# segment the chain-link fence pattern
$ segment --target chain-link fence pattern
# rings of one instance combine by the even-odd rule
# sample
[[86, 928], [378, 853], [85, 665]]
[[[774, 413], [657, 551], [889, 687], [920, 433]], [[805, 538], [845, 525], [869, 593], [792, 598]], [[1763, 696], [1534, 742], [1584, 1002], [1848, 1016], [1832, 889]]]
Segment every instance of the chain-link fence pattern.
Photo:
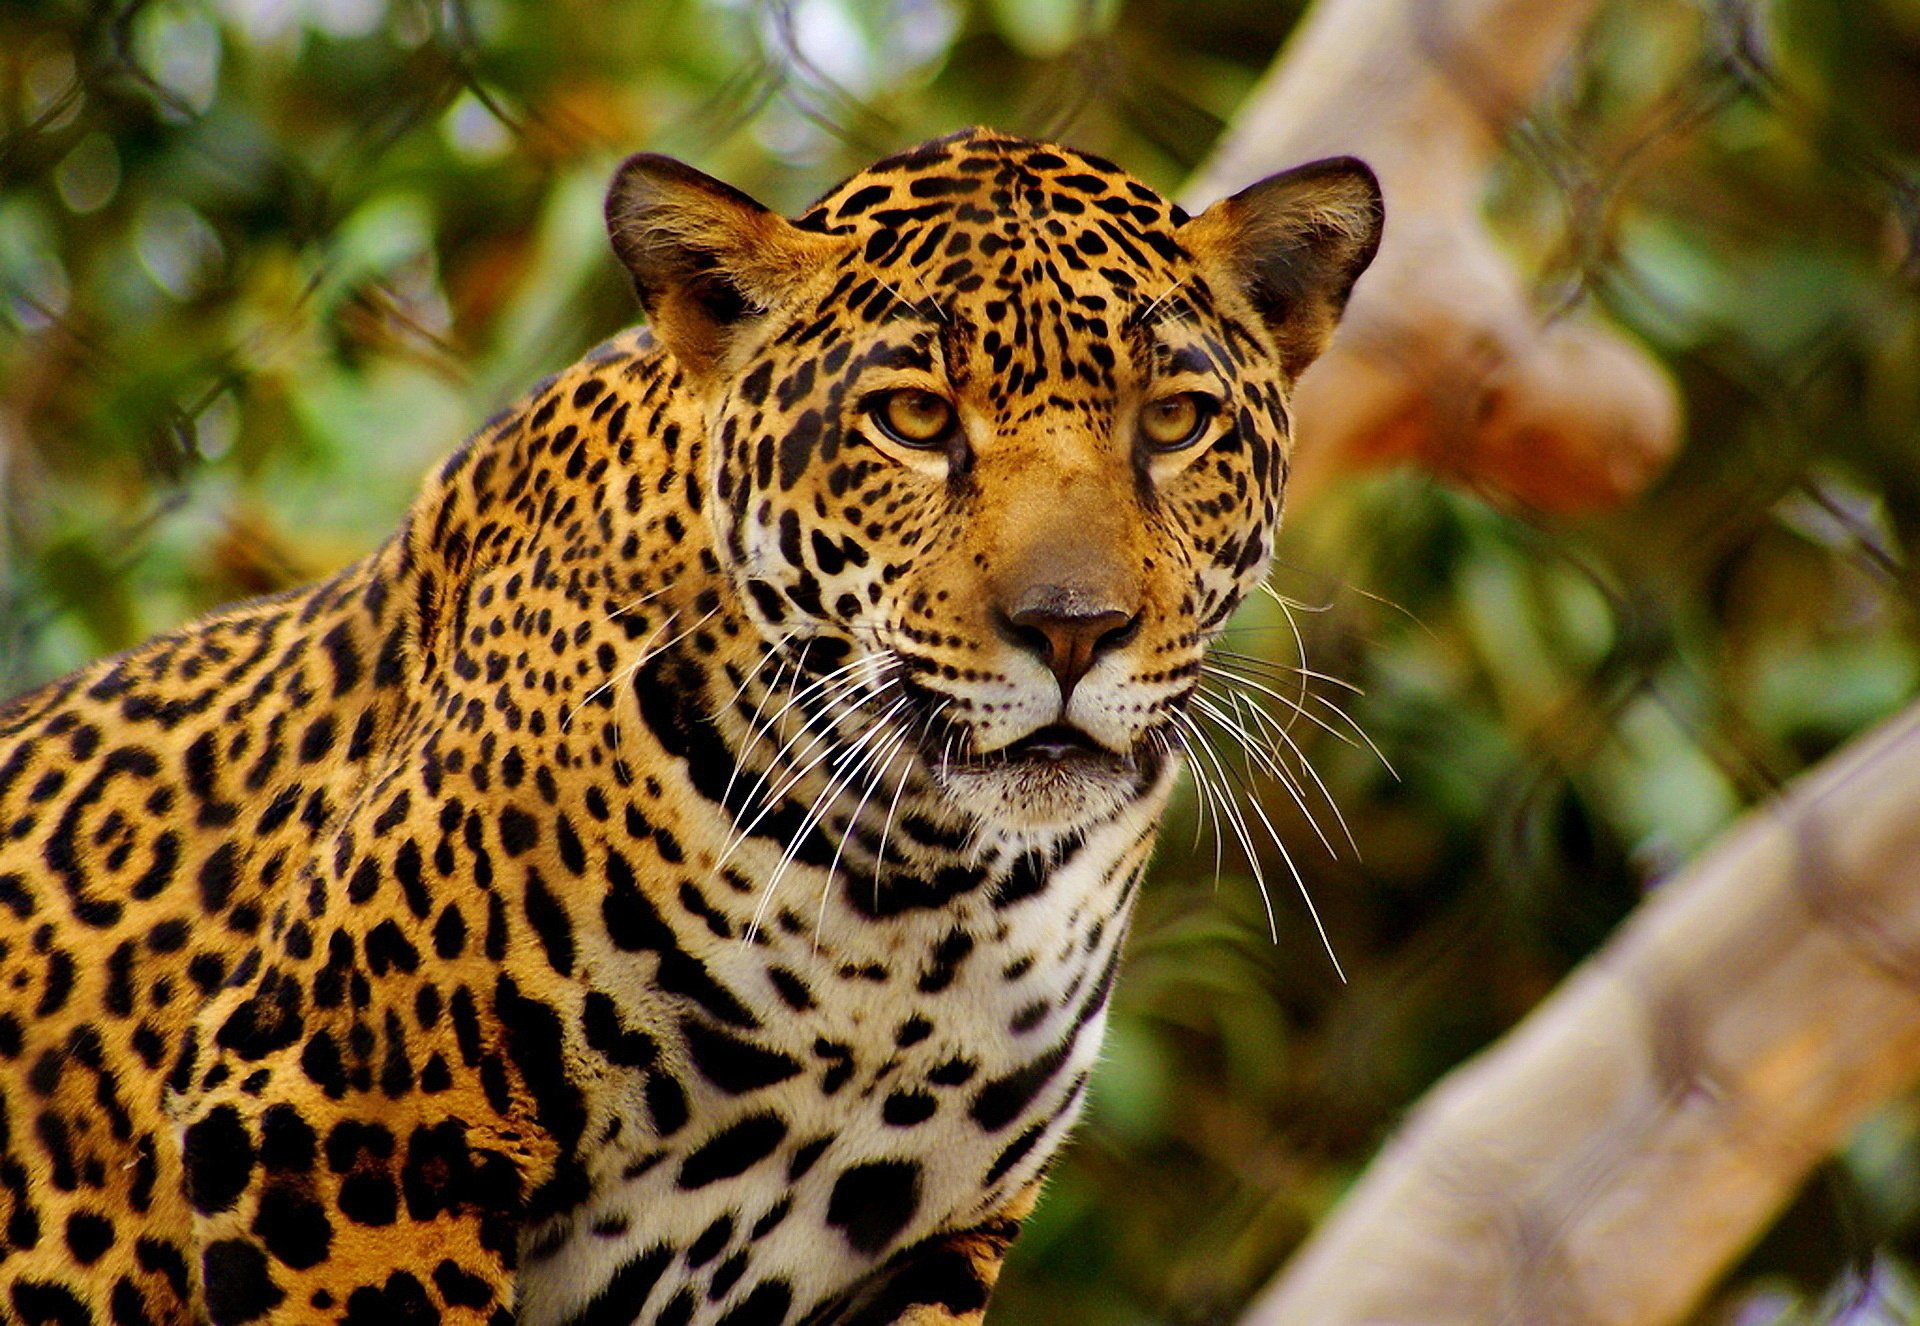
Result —
[[[1425, 464], [1351, 477], [1295, 507], [1269, 599], [1251, 603], [1228, 646], [1253, 698], [1300, 685], [1298, 798], [1251, 766], [1237, 770], [1287, 843], [1349, 981], [1338, 981], [1278, 852], [1261, 851], [1277, 936], [1239, 845], [1187, 797], [1145, 899], [1089, 1120], [1011, 1264], [997, 1320], [1079, 1326], [1227, 1321], [1317, 1221], [1427, 1085], [1515, 1022], [1639, 902], [1740, 812], [1920, 691], [1914, 545], [1920, 531], [1920, 10], [1909, 0], [1618, 0], [1602, 5], [1543, 96], [1517, 97], [1500, 74], [1501, 35], [1461, 29], [1451, 0], [1418, 1], [1422, 52], [1501, 139], [1484, 212], [1542, 327], [1599, 311], [1631, 331], [1677, 382], [1688, 420], [1685, 447], [1654, 486], [1606, 515], [1551, 515], [1447, 445], [1498, 407], [1494, 367], [1441, 377]], [[391, 526], [431, 461], [525, 385], [632, 319], [631, 297], [600, 236], [599, 195], [620, 153], [669, 150], [789, 211], [872, 156], [973, 121], [1065, 140], [1112, 157], [1170, 193], [1201, 164], [1299, 19], [1304, 5], [1100, 0], [677, 0], [511, 4], [496, 0], [74, 0], [0, 8], [0, 687], [7, 695], [225, 600], [301, 582], [360, 554]], [[1883, 1109], [1727, 1279], [1703, 1322], [1910, 1321], [1920, 1237], [1920, 1104]]]

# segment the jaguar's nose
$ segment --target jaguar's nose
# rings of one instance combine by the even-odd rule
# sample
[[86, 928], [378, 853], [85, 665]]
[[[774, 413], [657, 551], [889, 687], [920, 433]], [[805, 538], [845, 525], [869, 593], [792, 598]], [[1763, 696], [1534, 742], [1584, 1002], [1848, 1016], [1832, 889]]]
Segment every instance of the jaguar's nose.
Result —
[[1038, 656], [1055, 676], [1060, 688], [1063, 707], [1070, 699], [1074, 688], [1103, 654], [1131, 639], [1139, 628], [1141, 616], [1099, 595], [1069, 586], [1041, 585], [1028, 590], [1011, 608], [999, 612], [1003, 632], [1010, 640]]

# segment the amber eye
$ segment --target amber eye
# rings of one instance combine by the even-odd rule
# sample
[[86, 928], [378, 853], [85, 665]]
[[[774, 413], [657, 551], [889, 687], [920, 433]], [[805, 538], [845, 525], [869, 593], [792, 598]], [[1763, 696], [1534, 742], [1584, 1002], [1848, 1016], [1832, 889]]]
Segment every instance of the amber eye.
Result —
[[955, 413], [951, 404], [939, 394], [923, 389], [907, 388], [888, 392], [874, 405], [871, 412], [881, 430], [893, 441], [913, 448], [931, 448], [939, 445], [955, 424]]
[[1186, 392], [1160, 398], [1147, 404], [1140, 414], [1140, 428], [1150, 446], [1156, 451], [1174, 451], [1191, 445], [1200, 438], [1213, 411], [1214, 402], [1200, 393]]

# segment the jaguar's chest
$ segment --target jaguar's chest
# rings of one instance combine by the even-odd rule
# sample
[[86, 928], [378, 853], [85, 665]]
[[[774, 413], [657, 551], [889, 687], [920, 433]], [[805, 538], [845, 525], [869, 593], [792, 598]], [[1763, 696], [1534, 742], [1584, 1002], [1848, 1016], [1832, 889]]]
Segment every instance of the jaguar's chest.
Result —
[[[733, 1020], [651, 989], [634, 1002], [652, 1009], [661, 1069], [682, 1087], [663, 1118], [654, 1072], [632, 1075], [596, 1109], [587, 1137], [604, 1139], [585, 1159], [592, 1195], [567, 1216], [528, 1236], [523, 1250], [521, 1321], [535, 1324], [573, 1320], [589, 1307], [612, 1314], [594, 1321], [691, 1323], [761, 1319], [727, 1314], [784, 1305], [796, 1316], [834, 1298], [896, 1251], [934, 1234], [968, 1228], [1002, 1208], [1035, 1179], [1076, 1116], [1099, 1045], [1107, 999], [1153, 815], [1145, 806], [1094, 831], [1067, 856], [1036, 874], [1016, 855], [982, 886], [947, 904], [875, 921], [829, 903], [814, 929], [770, 927], [762, 943], [720, 939], [697, 952], [701, 972], [740, 1001]], [[812, 870], [782, 884], [797, 897], [819, 898], [824, 877]]]

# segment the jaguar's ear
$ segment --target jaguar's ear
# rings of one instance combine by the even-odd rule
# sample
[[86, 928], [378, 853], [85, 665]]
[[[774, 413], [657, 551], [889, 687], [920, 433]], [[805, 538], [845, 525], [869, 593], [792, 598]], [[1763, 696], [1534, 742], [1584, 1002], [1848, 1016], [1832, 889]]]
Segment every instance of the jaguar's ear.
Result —
[[621, 163], [606, 198], [606, 218], [613, 249], [630, 273], [640, 301], [657, 337], [686, 370], [699, 377], [711, 373], [722, 363], [732, 338], [742, 325], [774, 305], [831, 254], [831, 239], [801, 231], [739, 190], [666, 156], [640, 153]]
[[1266, 178], [1213, 205], [1181, 227], [1180, 238], [1197, 260], [1220, 271], [1244, 293], [1272, 331], [1287, 373], [1295, 378], [1325, 349], [1354, 284], [1379, 249], [1384, 217], [1382, 194], [1374, 173], [1356, 158], [1338, 157], [1310, 163]]

